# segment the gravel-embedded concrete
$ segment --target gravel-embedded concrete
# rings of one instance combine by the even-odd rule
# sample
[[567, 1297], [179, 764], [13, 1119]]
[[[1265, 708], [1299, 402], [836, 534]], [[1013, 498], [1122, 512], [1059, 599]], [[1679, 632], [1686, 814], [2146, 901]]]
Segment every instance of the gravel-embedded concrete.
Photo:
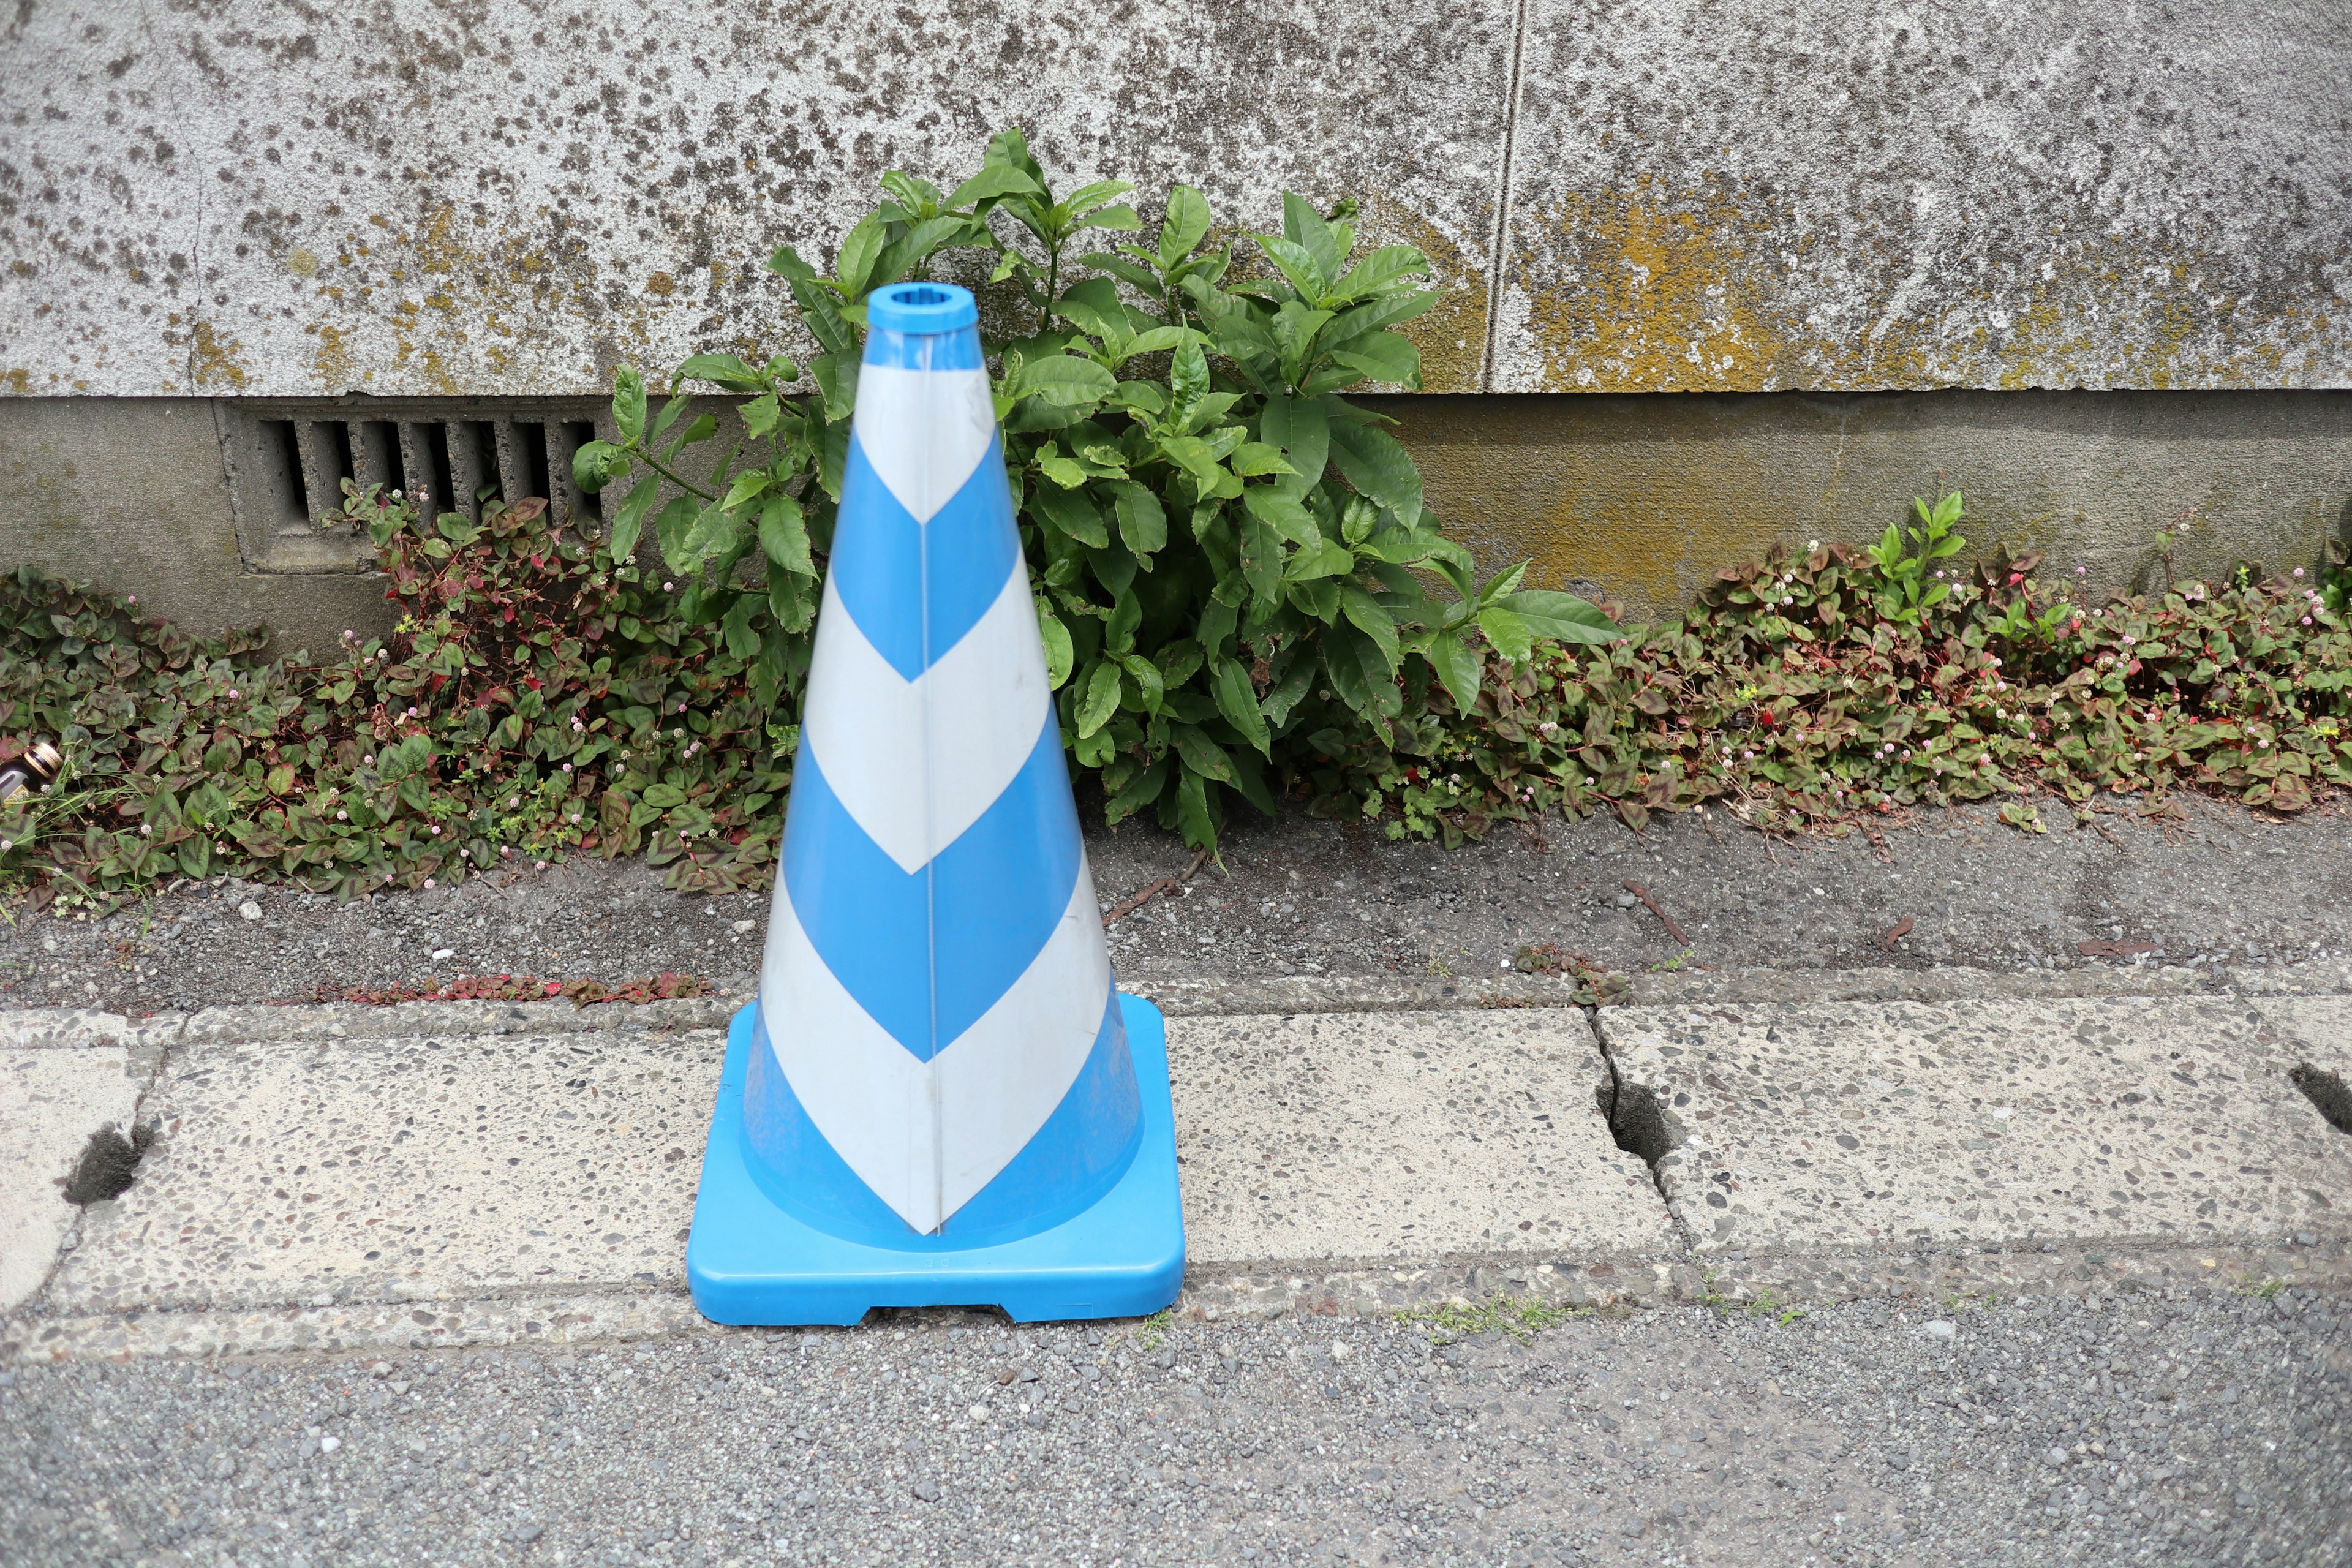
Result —
[[117, 1045], [81, 1049], [0, 1049], [0, 1313], [13, 1310], [39, 1289], [80, 1212], [65, 1198], [64, 1184], [90, 1137], [105, 1128], [122, 1135], [139, 1099], [140, 1080], [133, 1074], [130, 1051]]
[[2287, 1077], [2306, 1043], [2284, 1039], [2290, 1026], [2342, 1048], [2341, 1005], [2328, 1000], [2168, 998], [1967, 1005], [1602, 1010], [1598, 1025], [1621, 1084], [1617, 1127], [1648, 1147], [1672, 1209], [1703, 1252], [2032, 1242], [2192, 1242], [2352, 1231], [2352, 1142], [2333, 1131]]
[[1463, 1342], [1396, 1320], [1286, 1318], [1274, 1324], [1175, 1322], [1157, 1343], [1135, 1325], [1015, 1331], [967, 1314], [897, 1314], [859, 1331], [706, 1338], [587, 1352], [439, 1352], [201, 1363], [148, 1362], [0, 1371], [0, 1558], [50, 1568], [106, 1562], [196, 1563], [976, 1563], [1759, 1564], [1983, 1565], [2263, 1563], [2326, 1568], [2352, 1554], [2352, 1342], [2341, 1304], [2291, 1289], [2269, 1298], [2199, 1290], [1944, 1305], [1859, 1303], [1794, 1319], [1681, 1309], [1558, 1323], [1522, 1344], [1491, 1329]]
[[724, 1044], [715, 1031], [668, 1037], [608, 1032], [551, 1036], [461, 1035], [378, 1042], [205, 1043], [175, 1053], [147, 1103], [162, 1127], [136, 1183], [103, 1216], [92, 1215], [45, 1300], [66, 1312], [392, 1300], [619, 1284], [682, 1285], [684, 1241]]
[[1170, 1037], [1190, 1253], [1197, 1263], [1426, 1257], [1438, 1254], [1538, 1252], [1549, 1257], [1669, 1253], [1679, 1244], [1643, 1163], [1614, 1146], [1593, 1104], [1607, 1072], [1583, 1014], [1573, 1009], [1182, 1019], [1171, 1023]]

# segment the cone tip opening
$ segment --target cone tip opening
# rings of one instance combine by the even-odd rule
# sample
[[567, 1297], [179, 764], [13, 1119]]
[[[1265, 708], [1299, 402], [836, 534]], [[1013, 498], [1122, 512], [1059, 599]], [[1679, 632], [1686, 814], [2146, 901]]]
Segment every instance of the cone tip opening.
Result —
[[874, 329], [912, 333], [944, 333], [977, 324], [976, 300], [969, 289], [953, 284], [915, 281], [897, 284], [875, 291], [868, 299], [868, 323]]

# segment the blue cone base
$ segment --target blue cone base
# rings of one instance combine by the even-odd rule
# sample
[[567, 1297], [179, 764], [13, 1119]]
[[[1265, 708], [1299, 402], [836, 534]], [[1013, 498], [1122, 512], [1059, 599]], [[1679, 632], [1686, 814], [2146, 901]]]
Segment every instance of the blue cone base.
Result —
[[782, 1210], [761, 1191], [750, 1168], [741, 1099], [752, 1041], [753, 1005], [734, 1016], [687, 1251], [687, 1270], [694, 1305], [710, 1321], [737, 1326], [849, 1325], [876, 1307], [996, 1306], [1017, 1322], [1146, 1316], [1175, 1301], [1182, 1282], [1184, 1247], [1164, 1022], [1150, 1002], [1123, 994], [1119, 1000], [1141, 1101], [1141, 1142], [1125, 1176], [1093, 1205], [1058, 1226], [1019, 1240], [956, 1251], [908, 1251], [860, 1244], [817, 1229]]

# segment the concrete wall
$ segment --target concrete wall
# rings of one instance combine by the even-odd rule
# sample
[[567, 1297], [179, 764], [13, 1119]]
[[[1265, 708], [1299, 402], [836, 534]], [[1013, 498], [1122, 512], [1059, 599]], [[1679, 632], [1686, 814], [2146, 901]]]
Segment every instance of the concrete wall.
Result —
[[[1417, 325], [1432, 391], [1569, 395], [1415, 414], [1410, 422], [1465, 525], [1644, 603], [1670, 603], [1687, 573], [1610, 540], [1672, 535], [1680, 559], [1734, 552], [1769, 526], [1870, 532], [1937, 468], [1982, 473], [2014, 521], [2116, 558], [2166, 521], [2121, 501], [2108, 472], [2178, 474], [2160, 498], [2226, 490], [2211, 526], [2310, 552], [2348, 495], [2342, 389], [2352, 383], [2352, 10], [2335, 0], [2180, 0], [2160, 6], [1944, 0], [1402, 0], [1344, 10], [1292, 0], [956, 5], [917, 12], [868, 0], [653, 0], [637, 7], [380, 0], [328, 13], [300, 0], [235, 0], [143, 10], [83, 2], [18, 6], [0, 36], [0, 388], [27, 399], [593, 396], [623, 360], [660, 367], [703, 347], [792, 347], [782, 289], [760, 264], [780, 238], [826, 252], [890, 166], [950, 179], [973, 166], [990, 130], [1018, 121], [1061, 175], [1200, 183], [1235, 229], [1271, 227], [1282, 188], [1363, 201], [1370, 237], [1417, 242], [1438, 262], [1448, 303]], [[17, 410], [0, 439], [52, 471], [0, 496], [0, 555], [131, 581], [149, 567], [58, 541], [115, 539], [173, 508], [165, 492], [111, 493], [71, 518], [58, 465], [104, 465], [121, 426]], [[1745, 443], [1793, 481], [1786, 514], [1748, 506], [1740, 527], [1690, 501], [1737, 489], [1689, 465], [1733, 460]], [[2075, 400], [1824, 402], [1796, 395], [2073, 390]], [[1852, 478], [1855, 431], [1904, 456], [1874, 488]], [[1673, 392], [1780, 395], [1761, 402], [1621, 400]], [[152, 404], [160, 447], [200, 427]], [[1458, 464], [1505, 447], [1524, 460], [1488, 474]], [[2193, 392], [2172, 405], [2085, 396]]]

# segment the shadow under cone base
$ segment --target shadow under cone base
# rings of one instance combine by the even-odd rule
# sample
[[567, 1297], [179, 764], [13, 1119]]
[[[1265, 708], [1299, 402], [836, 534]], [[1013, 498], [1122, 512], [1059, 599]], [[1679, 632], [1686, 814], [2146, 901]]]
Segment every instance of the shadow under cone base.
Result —
[[958, 1251], [911, 1252], [860, 1244], [817, 1229], [782, 1209], [762, 1192], [751, 1171], [742, 1109], [756, 1004], [733, 1017], [688, 1248], [688, 1277], [695, 1306], [708, 1320], [735, 1326], [847, 1325], [877, 1307], [994, 1306], [1019, 1322], [1144, 1316], [1173, 1302], [1181, 1288], [1184, 1251], [1164, 1021], [1150, 1001], [1121, 994], [1119, 1001], [1141, 1101], [1141, 1142], [1125, 1175], [1092, 1206], [1057, 1226], [1018, 1240]]

